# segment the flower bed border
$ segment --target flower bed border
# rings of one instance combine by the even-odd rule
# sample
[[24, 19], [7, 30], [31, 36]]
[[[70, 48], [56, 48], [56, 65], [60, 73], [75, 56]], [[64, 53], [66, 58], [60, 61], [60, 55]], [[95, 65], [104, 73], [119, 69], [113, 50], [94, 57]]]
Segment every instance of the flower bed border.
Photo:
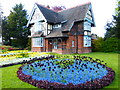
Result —
[[[84, 88], [89, 89], [99, 89], [109, 85], [110, 84], [111, 84], [114, 79], [115, 73], [112, 69], [113, 68], [110, 68], [106, 66], [106, 70], [108, 70], [108, 72], [105, 76], [104, 75], [102, 79], [96, 79], [92, 81], [87, 81], [87, 82], [83, 84], [79, 84], [75, 85], [71, 83], [70, 83], [66, 85], [65, 85], [61, 83], [56, 82], [52, 83], [46, 80], [38, 80], [40, 81], [31, 78], [33, 77], [29, 75], [24, 75], [26, 74], [22, 73], [22, 68], [25, 66], [23, 65], [18, 69], [17, 73], [17, 77], [21, 80], [30, 84], [36, 87], [41, 88], [47, 89], [54, 88], [69, 88], [69, 89], [73, 88], [86, 89]], [[103, 65], [102, 63], [101, 65]]]

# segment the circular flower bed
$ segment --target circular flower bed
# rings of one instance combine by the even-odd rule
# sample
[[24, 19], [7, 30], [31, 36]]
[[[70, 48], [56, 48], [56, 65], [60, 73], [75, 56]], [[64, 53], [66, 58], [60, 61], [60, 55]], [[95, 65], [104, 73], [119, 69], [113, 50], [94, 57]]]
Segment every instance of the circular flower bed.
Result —
[[[23, 81], [31, 84], [39, 88], [101, 88], [108, 85], [113, 81], [115, 72], [110, 68], [107, 67], [103, 64], [97, 62], [98, 59], [96, 59], [96, 61], [91, 58], [89, 58], [90, 60], [86, 57], [82, 57], [71, 59], [55, 59], [54, 56], [49, 56], [47, 57], [43, 57], [38, 59], [36, 58], [32, 60], [30, 61], [32, 62], [26, 62], [29, 64], [26, 64], [20, 67], [17, 73], [18, 77]], [[46, 59], [48, 60], [45, 60]]]

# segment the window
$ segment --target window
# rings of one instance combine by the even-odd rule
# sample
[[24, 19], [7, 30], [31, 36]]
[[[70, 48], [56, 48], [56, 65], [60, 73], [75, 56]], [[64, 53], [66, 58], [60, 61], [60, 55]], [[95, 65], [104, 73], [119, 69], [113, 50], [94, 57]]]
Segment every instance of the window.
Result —
[[57, 25], [53, 25], [53, 28], [59, 28], [63, 25], [59, 24], [55, 24]]
[[51, 30], [52, 30], [52, 25], [48, 24], [48, 29]]
[[42, 27], [41, 21], [40, 23], [39, 21], [35, 23], [35, 32], [37, 32], [42, 30], [41, 25]]
[[91, 32], [88, 32], [88, 36], [91, 36]]
[[88, 36], [84, 36], [84, 47], [91, 47], [91, 37]]
[[58, 44], [57, 39], [54, 39], [53, 48], [54, 49], [58, 49]]
[[76, 42], [72, 41], [72, 47], [75, 47], [74, 43]]
[[92, 17], [90, 9], [87, 13], [86, 18], [89, 18], [87, 19], [92, 20]]
[[84, 31], [84, 35], [87, 35], [87, 31]]
[[89, 31], [84, 31], [84, 35], [86, 35], [91, 36], [91, 32]]
[[88, 30], [91, 31], [91, 23], [90, 23], [86, 21], [85, 23], [84, 21], [84, 30]]
[[43, 47], [43, 42], [44, 44], [43, 37], [38, 37], [40, 38], [33, 38], [33, 47]]

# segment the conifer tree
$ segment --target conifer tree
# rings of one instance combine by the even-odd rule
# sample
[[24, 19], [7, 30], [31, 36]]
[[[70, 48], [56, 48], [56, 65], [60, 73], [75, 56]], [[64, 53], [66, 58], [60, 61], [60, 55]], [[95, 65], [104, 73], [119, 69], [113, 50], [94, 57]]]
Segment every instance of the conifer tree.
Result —
[[28, 40], [28, 36], [30, 33], [29, 29], [27, 27], [26, 29], [27, 19], [27, 13], [22, 4], [20, 3], [21, 4], [17, 4], [14, 6], [12, 11], [10, 11], [10, 15], [8, 17], [8, 21], [7, 19], [8, 24], [8, 28], [10, 33], [10, 37], [12, 38], [11, 45], [24, 48], [25, 47], [26, 47]]

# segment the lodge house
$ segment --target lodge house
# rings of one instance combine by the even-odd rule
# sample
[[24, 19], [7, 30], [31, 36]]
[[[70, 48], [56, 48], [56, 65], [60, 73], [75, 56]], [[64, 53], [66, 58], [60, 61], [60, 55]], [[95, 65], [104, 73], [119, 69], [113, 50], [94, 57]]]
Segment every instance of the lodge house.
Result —
[[94, 27], [95, 25], [94, 18], [92, 10], [92, 6], [90, 2], [83, 4], [67, 9], [63, 10], [57, 12], [46, 7], [38, 4], [36, 2], [31, 13], [28, 20], [27, 27], [30, 27], [31, 35], [28, 37], [31, 38], [31, 47], [32, 51], [47, 52], [53, 52], [62, 54], [79, 53], [86, 53], [91, 52], [91, 27]]

